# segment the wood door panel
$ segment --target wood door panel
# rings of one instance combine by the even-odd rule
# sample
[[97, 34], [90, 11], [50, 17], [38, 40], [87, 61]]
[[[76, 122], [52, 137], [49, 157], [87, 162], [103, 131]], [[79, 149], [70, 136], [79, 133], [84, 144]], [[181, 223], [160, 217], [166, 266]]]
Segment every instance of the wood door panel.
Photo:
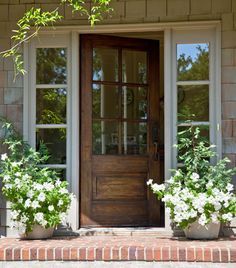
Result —
[[[80, 70], [81, 84], [81, 160], [80, 227], [143, 226], [160, 226], [161, 218], [160, 203], [147, 187], [146, 182], [150, 177], [160, 183], [161, 161], [155, 157], [156, 149], [153, 143], [153, 126], [158, 126], [159, 114], [159, 42], [150, 40], [94, 35], [81, 35], [81, 66]], [[112, 79], [112, 85], [116, 88], [118, 111], [115, 115], [109, 117], [108, 110], [114, 113], [113, 102], [105, 100], [110, 90], [106, 85], [110, 73], [107, 69], [103, 80], [100, 66], [102, 59], [93, 60], [94, 48], [98, 48], [104, 52], [106, 48], [117, 49], [117, 80]], [[146, 67], [146, 78], [145, 83], [136, 79], [133, 84], [124, 82], [122, 53], [127, 50], [132, 51], [128, 58], [133, 63], [128, 66], [132, 66], [136, 64], [137, 51], [146, 56], [145, 67], [144, 69], [142, 64], [134, 70], [127, 69], [128, 74], [142, 72]], [[122, 94], [128, 94], [123, 92], [124, 87], [134, 90], [124, 99]], [[109, 57], [103, 63], [110, 68]], [[93, 75], [93, 68], [97, 68], [97, 77]], [[138, 88], [145, 88], [147, 93], [143, 94]]]
[[115, 175], [111, 173], [112, 174], [101, 175], [97, 175], [93, 180], [93, 200], [132, 200], [147, 200], [146, 179], [146, 173], [143, 174], [137, 173], [132, 174], [128, 173], [127, 174], [123, 173]]

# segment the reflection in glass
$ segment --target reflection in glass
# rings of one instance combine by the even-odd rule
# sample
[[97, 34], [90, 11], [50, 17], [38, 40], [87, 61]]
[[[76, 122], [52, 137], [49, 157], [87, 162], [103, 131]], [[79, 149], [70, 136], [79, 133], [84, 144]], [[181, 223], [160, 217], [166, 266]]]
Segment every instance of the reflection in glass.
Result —
[[193, 120], [194, 121], [209, 121], [209, 86], [207, 85], [188, 85], [186, 86], [178, 86], [178, 117], [179, 121]]
[[64, 168], [54, 168], [54, 169], [57, 173], [57, 174], [61, 181], [66, 181], [67, 180], [66, 173], [66, 169]]
[[122, 80], [123, 82], [132, 83], [147, 83], [147, 53], [143, 51], [126, 50], [122, 50]]
[[118, 128], [118, 124], [117, 122], [103, 121], [97, 121], [99, 122], [94, 121], [92, 127], [93, 136], [92, 134], [93, 146], [93, 154], [97, 155], [100, 154], [109, 154], [107, 155], [114, 154], [118, 154], [119, 139]]
[[99, 85], [93, 84], [92, 93], [92, 101], [93, 117], [96, 118], [115, 118], [119, 117], [119, 97], [118, 88], [117, 86]]
[[36, 147], [38, 150], [40, 143], [41, 142], [42, 142], [46, 145], [48, 150], [51, 157], [49, 159], [47, 164], [65, 164], [66, 162], [66, 129], [62, 128], [56, 129], [41, 129], [37, 128], [36, 131]]
[[103, 48], [94, 48], [93, 51], [93, 80], [98, 81], [118, 81], [118, 51], [117, 49]]
[[36, 53], [36, 83], [39, 84], [66, 84], [67, 77], [66, 62], [67, 58], [66, 53], [66, 49], [64, 48], [37, 48]]
[[123, 135], [122, 140], [123, 142], [122, 146], [123, 150], [123, 154], [134, 155], [143, 155], [147, 153], [147, 123], [143, 122], [137, 123], [124, 122], [123, 125], [123, 132], [122, 130]]
[[53, 89], [37, 89], [36, 92], [36, 123], [39, 124], [65, 124], [66, 122], [66, 112], [67, 90], [63, 88], [57, 88]]
[[132, 119], [147, 119], [147, 101], [146, 97], [147, 93], [146, 94], [147, 89], [145, 88], [140, 88], [142, 87], [137, 88], [123, 87], [122, 90], [122, 106], [123, 110], [122, 115], [123, 113], [123, 118]]
[[184, 81], [205, 80], [209, 80], [209, 44], [205, 43], [206, 44], [177, 44], [177, 75], [178, 81]]

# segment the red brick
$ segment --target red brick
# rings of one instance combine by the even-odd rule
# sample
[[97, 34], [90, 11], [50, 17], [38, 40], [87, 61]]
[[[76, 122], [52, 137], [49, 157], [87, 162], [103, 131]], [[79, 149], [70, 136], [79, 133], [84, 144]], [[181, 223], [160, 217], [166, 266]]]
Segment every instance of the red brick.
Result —
[[162, 250], [162, 261], [169, 261], [170, 259], [170, 248], [168, 247], [163, 247]]
[[37, 256], [38, 258], [37, 253], [37, 248], [35, 247], [36, 248], [31, 248], [30, 251], [30, 260], [37, 260]]
[[195, 253], [196, 251], [196, 261], [198, 262], [202, 262], [204, 260], [203, 256], [203, 252], [202, 248], [196, 248]]
[[30, 260], [30, 252], [29, 248], [23, 248], [22, 251], [22, 259], [23, 261], [27, 261]]
[[186, 261], [186, 249], [184, 248], [180, 248], [179, 251], [179, 261]]
[[62, 248], [55, 248], [55, 260], [62, 260]]
[[220, 262], [220, 253], [218, 248], [214, 248], [212, 251], [212, 261], [215, 262]]
[[112, 260], [119, 260], [119, 249], [117, 248], [112, 248]]
[[54, 249], [55, 248], [47, 248], [47, 260], [51, 261], [52, 260], [54, 259], [54, 251], [53, 253]]
[[161, 248], [154, 248], [154, 260], [157, 261], [161, 261]]
[[231, 247], [230, 252], [230, 262], [236, 262], [236, 249], [234, 248], [233, 250]]
[[69, 260], [70, 256], [70, 252], [69, 248], [63, 248], [63, 260]]
[[121, 249], [121, 259], [124, 260], [128, 260], [128, 247], [124, 247], [124, 245]]
[[187, 261], [191, 262], [195, 261], [195, 257], [194, 248], [187, 248]]
[[2, 248], [0, 248], [0, 261], [4, 261], [4, 249]]
[[38, 259], [41, 261], [46, 260], [45, 252], [45, 248], [39, 248], [38, 253]]
[[21, 258], [21, 249], [19, 248], [15, 248], [14, 251], [14, 257], [12, 258], [16, 261], [19, 261]]
[[137, 248], [132, 246], [133, 247], [129, 247], [129, 260], [132, 260], [130, 261], [135, 260], [136, 260], [136, 252]]
[[[103, 260], [106, 261], [110, 261], [111, 259], [111, 249], [108, 247], [106, 247], [103, 249], [104, 251], [103, 255], [104, 253]], [[122, 256], [121, 259], [123, 260]]]
[[221, 262], [227, 263], [228, 261], [229, 263], [229, 250], [227, 249], [222, 249], [220, 250], [221, 258]]
[[211, 262], [212, 261], [211, 250], [208, 248], [204, 248], [204, 262]]
[[102, 248], [96, 248], [96, 259], [95, 257], [96, 261], [101, 261], [103, 258], [102, 254], [103, 256], [102, 252], [103, 254], [102, 249]]
[[173, 246], [170, 250], [170, 256], [171, 254], [170, 259], [172, 261], [178, 261], [178, 248], [174, 247]]
[[72, 249], [71, 247], [71, 253], [70, 260], [72, 261], [76, 261], [78, 258], [78, 253], [77, 255], [78, 250], [77, 247], [73, 247]]
[[137, 260], [142, 261], [144, 260], [144, 249], [142, 248], [137, 248]]
[[88, 248], [87, 251], [87, 260], [91, 261], [96, 260], [95, 253], [95, 248], [91, 247], [93, 248]]
[[153, 248], [151, 247], [149, 247], [145, 249], [145, 254], [146, 252], [145, 257], [146, 255], [146, 261], [153, 261]]
[[86, 260], [86, 248], [79, 248], [79, 260], [84, 261]]
[[11, 248], [7, 248], [5, 251], [5, 257], [6, 261], [14, 260], [13, 259], [13, 249]]

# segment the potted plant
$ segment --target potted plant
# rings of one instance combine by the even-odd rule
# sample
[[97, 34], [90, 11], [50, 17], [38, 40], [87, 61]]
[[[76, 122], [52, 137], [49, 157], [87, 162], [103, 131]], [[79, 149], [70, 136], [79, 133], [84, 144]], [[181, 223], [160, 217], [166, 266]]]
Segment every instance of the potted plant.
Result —
[[214, 151], [214, 146], [209, 144], [200, 134], [200, 129], [192, 126], [178, 134], [178, 143], [177, 147], [179, 154], [178, 158], [182, 164], [180, 168], [173, 170], [173, 175], [168, 181], [162, 184], [155, 184], [151, 178], [147, 183], [158, 198], [164, 202], [171, 219], [177, 226], [184, 230], [186, 237], [194, 239], [213, 239], [219, 236], [220, 223], [229, 223], [236, 215], [236, 196], [233, 190], [233, 184], [231, 184], [232, 176], [236, 173], [236, 169], [227, 169], [226, 165], [230, 161], [226, 158], [213, 164], [216, 154]]
[[7, 153], [1, 155], [0, 168], [0, 178], [2, 178], [3, 184], [2, 191], [7, 201], [10, 201], [11, 215], [11, 227], [19, 229], [19, 234], [23, 237], [31, 239], [36, 239], [47, 238], [51, 236], [55, 227], [66, 220], [66, 214], [71, 202], [72, 196], [67, 189], [68, 185], [66, 181], [61, 181], [56, 171], [48, 168], [40, 166], [49, 158], [45, 145], [41, 145], [40, 149], [38, 152], [31, 148], [28, 143], [24, 142], [20, 136], [15, 131], [11, 124], [4, 123], [3, 128], [6, 135], [4, 141], [8, 149]]

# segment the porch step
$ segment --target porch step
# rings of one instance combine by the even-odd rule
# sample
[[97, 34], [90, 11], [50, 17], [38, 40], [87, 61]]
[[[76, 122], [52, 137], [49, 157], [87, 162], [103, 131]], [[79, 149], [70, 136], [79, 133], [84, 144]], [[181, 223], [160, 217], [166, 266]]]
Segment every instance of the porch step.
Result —
[[213, 241], [193, 241], [182, 238], [158, 238], [154, 236], [82, 236], [80, 237], [74, 237], [56, 238], [45, 240], [24, 240], [5, 238], [0, 238], [0, 261], [78, 261], [82, 262], [87, 261], [93, 262], [95, 261], [104, 262], [124, 261], [128, 262], [132, 261], [137, 262], [182, 262], [227, 263], [236, 263], [236, 238], [224, 238]]

